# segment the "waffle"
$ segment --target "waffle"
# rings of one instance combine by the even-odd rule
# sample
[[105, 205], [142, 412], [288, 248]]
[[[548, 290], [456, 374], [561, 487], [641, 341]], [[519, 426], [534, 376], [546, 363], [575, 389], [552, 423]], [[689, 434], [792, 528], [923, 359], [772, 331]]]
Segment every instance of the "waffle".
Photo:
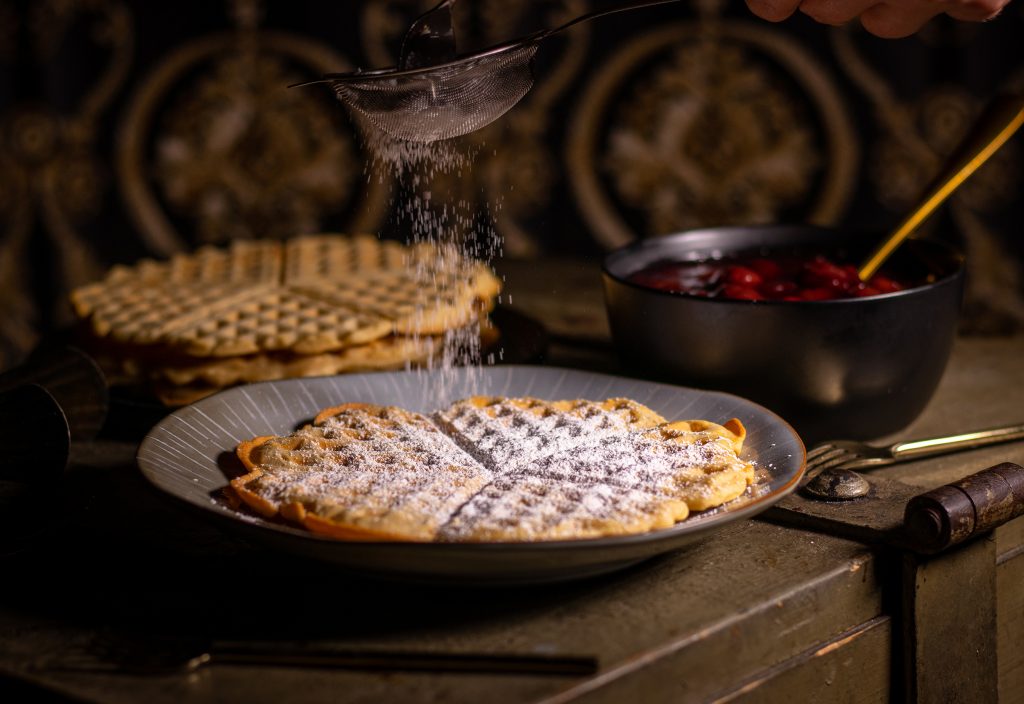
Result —
[[[511, 427], [517, 430], [513, 438], [524, 449], [519, 457], [508, 459], [502, 452], [500, 465], [495, 466], [496, 480], [477, 495], [444, 525], [439, 539], [463, 541], [514, 541], [583, 538], [639, 533], [670, 526], [686, 518], [691, 511], [707, 510], [740, 496], [754, 480], [753, 466], [739, 458], [746, 429], [734, 418], [724, 426], [701, 420], [651, 425], [658, 415], [633, 401], [614, 399], [599, 404], [580, 403], [589, 419], [613, 418], [624, 422], [593, 422], [577, 435], [573, 421], [565, 423], [563, 413], [556, 411], [546, 417], [556, 439], [540, 445], [521, 437], [522, 422], [493, 423], [483, 437], [493, 434], [503, 435]], [[548, 412], [560, 404], [539, 404]], [[495, 419], [522, 418], [517, 412]], [[536, 430], [524, 434], [531, 439]]]
[[[296, 377], [323, 376], [345, 373], [396, 370], [412, 367], [428, 366], [443, 353], [443, 339], [438, 336], [391, 336], [386, 338], [335, 352], [312, 355], [284, 353], [222, 358], [189, 360], [152, 368], [150, 372], [155, 393], [164, 404], [170, 406], [186, 405], [206, 397], [230, 385]], [[498, 343], [499, 331], [485, 318], [480, 321], [479, 335], [483, 349]], [[115, 374], [132, 375], [132, 369], [123, 367], [113, 370]]]
[[601, 402], [579, 400], [551, 402], [533, 398], [512, 398], [476, 396], [458, 402], [435, 414], [436, 421], [454, 440], [479, 460], [487, 465], [510, 470], [563, 448], [570, 448], [589, 438], [596, 438], [655, 426], [665, 422], [664, 418], [645, 406], [629, 399], [611, 399]]
[[381, 270], [397, 271], [407, 269], [410, 263], [432, 264], [439, 259], [458, 259], [455, 255], [438, 257], [438, 248], [424, 243], [408, 247], [392, 241], [383, 241], [368, 235], [356, 235], [348, 237], [321, 234], [295, 238], [284, 243], [283, 282], [288, 285], [300, 284], [320, 280], [330, 281], [368, 271]]
[[[205, 246], [191, 253], [175, 255], [166, 261], [144, 259], [132, 266], [119, 265], [112, 268], [105, 281], [109, 284], [151, 285], [155, 284], [202, 285], [243, 284], [274, 284], [281, 280], [283, 263], [281, 246], [276, 242], [236, 240], [226, 250]], [[94, 287], [86, 287], [78, 291], [90, 290]]]
[[225, 250], [207, 247], [163, 261], [144, 260], [131, 267], [115, 266], [104, 280], [74, 290], [70, 298], [76, 314], [88, 326], [96, 354], [114, 359], [112, 366], [155, 377], [169, 395], [194, 396], [196, 390], [215, 390], [228, 384], [298, 375], [401, 368], [427, 360], [436, 349], [436, 338], [485, 318], [501, 285], [486, 266], [457, 255], [450, 248], [426, 244], [407, 246], [369, 236], [310, 235], [285, 242], [237, 241]]
[[152, 370], [153, 378], [175, 385], [205, 385], [216, 388], [243, 382], [247, 383], [293, 377], [322, 376], [344, 373], [401, 369], [407, 364], [422, 364], [441, 351], [441, 338], [429, 336], [416, 337], [390, 336], [382, 339], [336, 351], [317, 354], [267, 353], [250, 356], [204, 359], [185, 364], [161, 366]]
[[283, 438], [257, 438], [238, 447], [238, 455], [251, 473], [230, 482], [241, 499], [264, 516], [278, 516], [300, 523], [313, 532], [338, 538], [390, 540], [432, 540], [446, 518], [490, 481], [490, 473], [447, 439], [426, 417], [397, 408], [348, 403], [318, 416], [316, 423]]
[[310, 426], [286, 437], [258, 438], [240, 445], [237, 453], [250, 472], [230, 484], [243, 502], [266, 516], [280, 515], [319, 533], [350, 539], [430, 540], [464, 542], [573, 539], [637, 533], [668, 527], [696, 511], [718, 506], [741, 495], [754, 480], [753, 467], [739, 457], [746, 432], [737, 419], [721, 425], [702, 420], [669, 423], [647, 407], [627, 399], [559, 401], [474, 397], [457, 403], [428, 417], [395, 408], [348, 404], [323, 410]]
[[163, 346], [171, 354], [198, 357], [225, 357], [287, 350], [302, 354], [317, 354], [363, 344], [394, 334], [435, 335], [470, 323], [489, 307], [501, 286], [486, 266], [447, 255], [425, 244], [407, 248], [363, 235], [351, 238], [316, 236], [281, 245], [267, 242], [233, 246], [230, 250], [199, 250], [194, 256], [181, 255], [167, 262], [143, 262], [133, 270], [121, 266], [101, 282], [74, 290], [71, 299], [77, 316], [88, 321], [95, 335], [123, 345]]

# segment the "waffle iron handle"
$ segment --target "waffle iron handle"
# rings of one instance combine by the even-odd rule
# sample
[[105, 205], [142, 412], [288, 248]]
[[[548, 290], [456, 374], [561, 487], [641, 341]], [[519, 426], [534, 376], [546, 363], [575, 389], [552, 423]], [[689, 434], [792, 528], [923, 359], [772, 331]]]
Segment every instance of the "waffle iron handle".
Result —
[[927, 554], [937, 553], [997, 527], [1024, 514], [1024, 467], [1006, 461], [952, 483], [913, 497], [907, 504], [904, 516], [904, 529], [907, 539], [916, 551]]

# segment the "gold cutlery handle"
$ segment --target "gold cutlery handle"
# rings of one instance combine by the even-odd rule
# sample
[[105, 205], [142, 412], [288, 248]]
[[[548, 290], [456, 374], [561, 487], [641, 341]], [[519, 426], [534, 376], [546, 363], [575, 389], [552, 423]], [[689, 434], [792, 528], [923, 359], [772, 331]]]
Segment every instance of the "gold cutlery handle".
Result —
[[995, 98], [978, 119], [958, 148], [945, 162], [945, 166], [926, 191], [920, 202], [889, 236], [862, 265], [858, 272], [860, 279], [866, 281], [871, 278], [901, 243], [926, 219], [965, 181], [1001, 147], [1024, 123], [1024, 96], [1004, 94]]
[[976, 431], [957, 435], [896, 443], [890, 447], [890, 453], [894, 459], [907, 460], [926, 457], [961, 450], [978, 448], [990, 445], [1017, 440], [1024, 439], [1024, 425], [1014, 425]]

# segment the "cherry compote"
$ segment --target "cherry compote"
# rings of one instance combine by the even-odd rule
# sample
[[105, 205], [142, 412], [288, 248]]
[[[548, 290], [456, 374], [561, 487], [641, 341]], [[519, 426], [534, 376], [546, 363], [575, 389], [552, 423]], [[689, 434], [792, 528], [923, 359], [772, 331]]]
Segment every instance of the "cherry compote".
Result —
[[860, 281], [856, 266], [819, 253], [794, 252], [790, 253], [774, 253], [736, 254], [718, 259], [695, 261], [659, 261], [628, 276], [631, 282], [656, 289], [704, 297], [744, 300], [820, 301], [870, 296], [899, 291], [912, 286], [908, 282], [880, 272], [866, 282]]

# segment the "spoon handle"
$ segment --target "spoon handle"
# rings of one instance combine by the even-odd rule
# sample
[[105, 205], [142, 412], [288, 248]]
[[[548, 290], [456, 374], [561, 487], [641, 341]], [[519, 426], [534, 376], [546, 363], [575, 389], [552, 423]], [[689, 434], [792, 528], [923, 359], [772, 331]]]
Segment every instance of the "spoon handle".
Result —
[[941, 204], [1006, 142], [1024, 123], [1024, 95], [1013, 95], [1005, 94], [996, 97], [979, 118], [959, 146], [947, 160], [945, 166], [926, 191], [918, 206], [908, 215], [883, 243], [862, 265], [858, 272], [860, 279], [866, 281], [871, 278], [899, 245]]

